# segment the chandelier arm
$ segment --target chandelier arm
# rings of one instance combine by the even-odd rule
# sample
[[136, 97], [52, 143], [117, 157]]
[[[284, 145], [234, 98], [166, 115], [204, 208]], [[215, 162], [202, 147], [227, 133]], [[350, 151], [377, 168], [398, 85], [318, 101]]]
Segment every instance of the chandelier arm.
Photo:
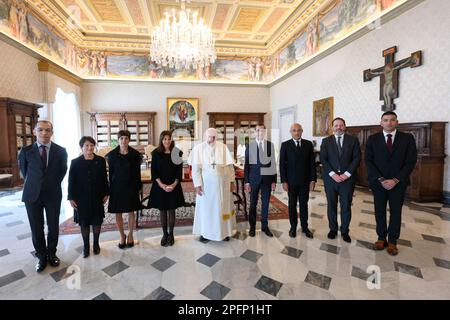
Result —
[[191, 14], [190, 8], [186, 10], [186, 0], [181, 0], [181, 11], [178, 12], [178, 19], [173, 8], [172, 14], [166, 13], [165, 18], [161, 20], [160, 25], [154, 28], [151, 35], [150, 56], [151, 60], [165, 67], [168, 66], [171, 68], [179, 69], [183, 68], [188, 70], [192, 69], [203, 68], [214, 63], [216, 59], [215, 40], [211, 29], [206, 26], [202, 18], [198, 19], [196, 10]]

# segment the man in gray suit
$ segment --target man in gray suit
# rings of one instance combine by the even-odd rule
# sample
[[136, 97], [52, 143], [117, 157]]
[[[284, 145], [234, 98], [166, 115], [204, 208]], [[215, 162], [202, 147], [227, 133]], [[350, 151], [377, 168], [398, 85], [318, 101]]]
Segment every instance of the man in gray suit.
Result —
[[345, 133], [346, 129], [345, 120], [341, 118], [335, 118], [332, 123], [333, 133], [334, 134], [322, 140], [320, 155], [320, 159], [323, 166], [323, 177], [327, 201], [327, 212], [329, 223], [329, 229], [328, 238], [333, 240], [336, 236], [338, 231], [337, 210], [337, 202], [339, 197], [341, 212], [341, 225], [340, 229], [343, 240], [350, 243], [351, 239], [349, 235], [349, 227], [351, 219], [351, 207], [354, 188], [356, 181], [356, 171], [360, 163], [361, 155], [359, 140], [357, 138]]
[[[39, 120], [36, 125], [33, 132], [37, 139], [36, 143], [22, 148], [19, 155], [19, 164], [21, 173], [24, 179], [24, 184], [22, 200], [25, 204], [32, 234], [32, 239], [36, 254], [39, 260], [36, 266], [36, 271], [40, 272], [44, 270], [48, 263], [52, 266], [58, 266], [60, 261], [56, 254], [59, 232], [59, 219], [62, 196], [61, 184], [67, 170], [67, 154], [66, 149], [50, 141], [53, 134], [53, 127], [51, 122], [43, 120]], [[44, 230], [44, 209], [45, 209], [48, 230], [47, 241], [46, 245]]]

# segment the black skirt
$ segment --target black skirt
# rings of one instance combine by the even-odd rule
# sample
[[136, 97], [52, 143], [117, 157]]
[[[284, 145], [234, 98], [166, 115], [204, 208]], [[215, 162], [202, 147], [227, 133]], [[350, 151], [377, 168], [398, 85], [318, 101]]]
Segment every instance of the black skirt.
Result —
[[158, 184], [155, 181], [152, 186], [148, 203], [147, 208], [155, 208], [161, 210], [173, 210], [177, 208], [185, 205], [185, 202], [183, 192], [180, 183], [178, 183], [172, 192], [167, 192], [160, 188]]

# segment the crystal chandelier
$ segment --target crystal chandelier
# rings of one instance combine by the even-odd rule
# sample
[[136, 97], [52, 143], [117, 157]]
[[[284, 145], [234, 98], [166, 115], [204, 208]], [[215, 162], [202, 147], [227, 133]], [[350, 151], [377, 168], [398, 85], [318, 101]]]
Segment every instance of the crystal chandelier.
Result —
[[181, 0], [181, 10], [177, 19], [174, 8], [172, 14], [166, 13], [166, 17], [160, 23], [152, 32], [152, 40], [150, 48], [150, 54], [151, 60], [163, 66], [167, 66], [178, 69], [202, 68], [215, 62], [216, 56], [214, 45], [216, 40], [213, 37], [211, 29], [205, 26], [202, 18], [197, 21], [197, 12], [192, 12], [185, 7], [185, 0]]

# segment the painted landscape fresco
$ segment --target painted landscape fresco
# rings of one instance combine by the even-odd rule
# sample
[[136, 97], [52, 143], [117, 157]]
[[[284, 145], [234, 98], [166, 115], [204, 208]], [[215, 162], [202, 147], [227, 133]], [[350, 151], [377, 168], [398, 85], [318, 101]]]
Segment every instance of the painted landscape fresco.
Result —
[[207, 67], [189, 70], [176, 70], [167, 66], [161, 66], [149, 60], [148, 55], [95, 51], [75, 46], [42, 21], [27, 7], [23, 1], [15, 0], [0, 0], [0, 32], [6, 34], [34, 50], [46, 58], [66, 67], [73, 72], [84, 78], [115, 78], [168, 79], [195, 81], [199, 80], [206, 81], [210, 80], [229, 82], [268, 82], [297, 67], [310, 57], [340, 41], [344, 36], [373, 20], [375, 16], [397, 4], [407, 0], [335, 0], [324, 10], [312, 18], [306, 26], [290, 44], [280, 51], [269, 57], [252, 57], [241, 60], [217, 60], [215, 64]]
[[[336, 0], [330, 4], [327, 8], [316, 16], [312, 18], [305, 28], [300, 32], [297, 38], [283, 49], [271, 57], [275, 67], [273, 71], [274, 77], [278, 77], [302, 64], [305, 60], [318, 53], [335, 44], [345, 36], [362, 26], [367, 25], [371, 20], [382, 12], [390, 8], [395, 4], [406, 1], [404, 0]], [[368, 26], [376, 28], [376, 24]]]

